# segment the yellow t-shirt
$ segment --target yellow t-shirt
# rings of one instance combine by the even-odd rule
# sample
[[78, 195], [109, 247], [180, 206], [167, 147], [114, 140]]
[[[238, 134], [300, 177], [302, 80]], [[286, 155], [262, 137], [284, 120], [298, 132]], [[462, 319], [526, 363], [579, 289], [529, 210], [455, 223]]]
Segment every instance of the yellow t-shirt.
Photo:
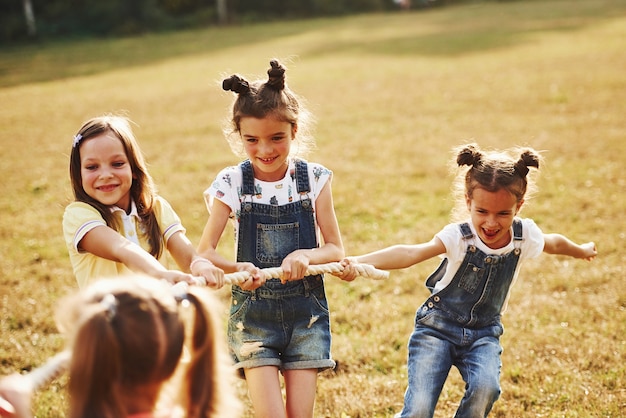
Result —
[[[97, 210], [89, 204], [82, 202], [73, 202], [66, 207], [63, 218], [63, 232], [74, 274], [80, 288], [84, 287], [97, 278], [118, 276], [132, 273], [124, 264], [102, 258], [90, 253], [79, 251], [79, 244], [83, 237], [92, 229], [99, 226], [107, 226], [105, 221]], [[157, 221], [162, 232], [163, 241], [166, 247], [168, 239], [177, 232], [185, 232], [180, 219], [168, 202], [157, 195], [154, 202], [154, 209]], [[148, 251], [149, 247], [146, 237], [141, 231], [141, 226], [134, 201], [129, 215], [119, 208], [111, 208], [123, 227], [119, 233]]]

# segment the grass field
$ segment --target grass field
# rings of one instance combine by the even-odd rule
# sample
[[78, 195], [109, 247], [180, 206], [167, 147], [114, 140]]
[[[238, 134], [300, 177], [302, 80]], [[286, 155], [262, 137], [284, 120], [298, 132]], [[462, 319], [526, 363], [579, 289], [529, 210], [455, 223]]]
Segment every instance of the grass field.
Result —
[[[2, 148], [0, 206], [0, 375], [31, 370], [64, 346], [52, 319], [57, 298], [77, 288], [61, 234], [62, 211], [71, 198], [67, 166], [72, 137], [85, 118], [109, 112], [126, 114], [137, 123], [136, 132], [159, 189], [179, 213], [193, 242], [197, 242], [207, 216], [201, 194], [222, 167], [237, 163], [220, 131], [232, 97], [218, 87], [222, 77], [236, 71], [251, 78], [265, 74], [270, 57], [279, 57], [287, 63], [289, 86], [306, 98], [317, 119], [317, 149], [309, 158], [333, 169], [335, 203], [347, 253], [354, 255], [393, 244], [425, 242], [449, 221], [452, 147], [473, 140], [488, 149], [527, 145], [543, 151], [545, 161], [538, 184], [539, 192], [522, 210], [546, 232], [562, 232], [577, 242], [596, 241], [600, 254], [593, 263], [546, 255], [525, 264], [504, 318], [502, 392], [491, 417], [626, 417], [626, 255], [626, 175], [626, 0], [547, 0], [479, 3], [420, 12], [384, 14], [199, 30], [122, 39], [51, 43], [0, 49], [0, 141]], [[348, 285], [329, 275], [327, 285], [332, 314], [333, 352], [339, 368], [320, 375], [315, 417], [388, 417], [400, 410], [406, 382], [406, 342], [412, 329], [414, 312], [428, 294], [422, 282], [438, 262], [434, 259], [403, 271], [394, 271], [386, 282], [359, 280]], [[67, 401], [65, 376], [37, 393], [34, 409], [38, 417], [61, 417]], [[463, 393], [463, 383], [454, 369], [440, 397], [436, 417], [451, 417]], [[223, 253], [232, 254], [230, 236], [223, 238]], [[227, 302], [228, 288], [218, 293]], [[237, 388], [245, 400], [245, 385]]]

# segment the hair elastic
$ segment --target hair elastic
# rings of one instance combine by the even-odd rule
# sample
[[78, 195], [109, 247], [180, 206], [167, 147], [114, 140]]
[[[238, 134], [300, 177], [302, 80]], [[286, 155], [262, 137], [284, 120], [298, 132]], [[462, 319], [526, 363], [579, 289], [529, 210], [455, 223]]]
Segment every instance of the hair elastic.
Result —
[[109, 293], [104, 296], [100, 302], [100, 304], [104, 307], [107, 320], [111, 321], [115, 315], [117, 310], [117, 306], [118, 302], [116, 298], [113, 294]]
[[73, 140], [73, 144], [72, 146], [73, 148], [77, 146], [81, 140], [82, 139], [82, 135], [80, 134], [78, 134], [74, 136]]

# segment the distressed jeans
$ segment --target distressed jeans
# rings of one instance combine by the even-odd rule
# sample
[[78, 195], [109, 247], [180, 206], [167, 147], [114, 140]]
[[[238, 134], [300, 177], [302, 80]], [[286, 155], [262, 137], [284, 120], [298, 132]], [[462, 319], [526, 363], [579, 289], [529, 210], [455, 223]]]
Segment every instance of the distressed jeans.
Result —
[[438, 399], [452, 366], [456, 366], [466, 384], [465, 392], [455, 416], [459, 418], [469, 418], [486, 417], [500, 394], [501, 345], [498, 340], [504, 329], [499, 323], [476, 330], [464, 328], [442, 318], [436, 313], [432, 313], [426, 317], [418, 320], [409, 341], [408, 368], [408, 386], [405, 394], [403, 410], [395, 417], [400, 418], [428, 418], [433, 417]]

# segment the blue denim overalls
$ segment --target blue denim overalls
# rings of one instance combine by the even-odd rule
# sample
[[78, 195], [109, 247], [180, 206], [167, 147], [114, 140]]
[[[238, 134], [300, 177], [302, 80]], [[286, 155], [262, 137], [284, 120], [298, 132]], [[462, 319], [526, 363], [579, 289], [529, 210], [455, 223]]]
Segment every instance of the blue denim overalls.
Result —
[[[283, 284], [279, 279], [270, 279], [256, 291], [246, 291], [235, 285], [232, 286], [232, 299], [228, 329], [230, 349], [238, 368], [247, 368], [265, 366], [276, 366], [282, 369], [323, 369], [334, 367], [335, 363], [330, 356], [331, 337], [328, 307], [322, 274]], [[286, 256], [297, 249], [317, 248], [315, 217], [312, 201], [308, 195], [310, 189], [307, 162], [295, 159], [295, 173], [297, 185], [297, 200], [282, 206], [254, 203], [251, 196], [255, 194], [253, 166], [248, 160], [241, 163], [243, 182], [237, 252], [237, 262], [251, 262], [260, 268], [279, 267]]]
[[[403, 410], [397, 417], [432, 417], [440, 394], [451, 367], [456, 365], [466, 383], [466, 390], [455, 416], [471, 418], [487, 416], [500, 393], [499, 379], [501, 364], [500, 357], [502, 350], [499, 339], [503, 332], [500, 313], [511, 285], [521, 252], [522, 232], [522, 222], [516, 218], [513, 223], [514, 251], [501, 255], [485, 254], [473, 244], [474, 237], [468, 223], [460, 224], [463, 239], [468, 243], [465, 257], [452, 280], [445, 288], [429, 297], [416, 313], [415, 328], [409, 340], [408, 381]], [[447, 263], [445, 258], [438, 268], [426, 279], [426, 285], [432, 292], [435, 283], [444, 276]]]

